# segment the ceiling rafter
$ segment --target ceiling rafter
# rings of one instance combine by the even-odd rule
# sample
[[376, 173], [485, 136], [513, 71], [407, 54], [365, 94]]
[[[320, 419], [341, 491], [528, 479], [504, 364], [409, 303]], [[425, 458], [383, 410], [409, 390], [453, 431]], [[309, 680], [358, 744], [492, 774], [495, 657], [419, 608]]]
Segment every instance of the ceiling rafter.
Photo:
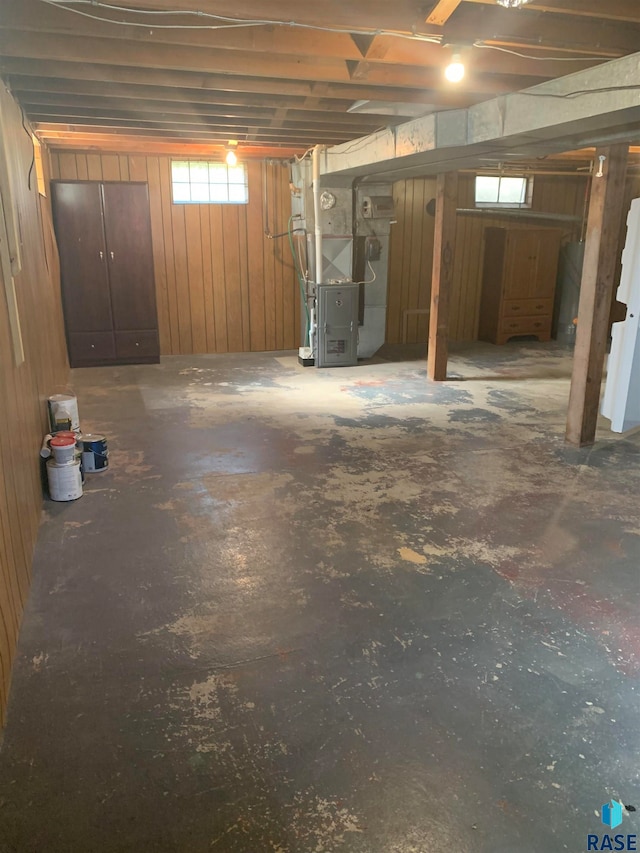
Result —
[[438, 26], [444, 26], [453, 14], [458, 8], [463, 0], [438, 0], [426, 19], [426, 23]]
[[[521, 10], [506, 10], [490, 0], [339, 0], [304, 5], [297, 0], [244, 0], [239, 11], [237, 0], [200, 0], [196, 5], [205, 15], [189, 15], [194, 0], [130, 0], [139, 11], [184, 10], [185, 14], [163, 18], [107, 9], [98, 3], [70, 11], [34, 0], [0, 0], [0, 73], [46, 140], [59, 127], [64, 135], [51, 138], [59, 145], [72, 145], [78, 136], [97, 145], [115, 145], [114, 136], [131, 140], [139, 133], [141, 144], [164, 137], [172, 145], [216, 143], [218, 139], [238, 138], [265, 149], [352, 139], [410, 118], [443, 109], [462, 108], [636, 52], [640, 43], [640, 1], [629, 0], [532, 0]], [[460, 85], [445, 83], [443, 73], [453, 45], [467, 46], [463, 57], [468, 70]], [[237, 28], [219, 28], [213, 14], [272, 22]], [[79, 10], [109, 21], [94, 20], [77, 14]]]

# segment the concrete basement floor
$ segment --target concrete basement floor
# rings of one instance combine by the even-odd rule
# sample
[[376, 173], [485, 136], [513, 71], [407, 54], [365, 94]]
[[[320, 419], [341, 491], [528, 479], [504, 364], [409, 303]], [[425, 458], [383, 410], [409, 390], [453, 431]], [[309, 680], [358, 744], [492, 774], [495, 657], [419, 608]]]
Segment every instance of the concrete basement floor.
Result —
[[[261, 853], [545, 853], [586, 850], [586, 834], [603, 831], [597, 809], [612, 796], [640, 807], [638, 689], [640, 670], [640, 433], [620, 440], [602, 428], [596, 447], [579, 451], [562, 442], [572, 357], [556, 345], [518, 344], [496, 347], [480, 344], [454, 352], [447, 383], [429, 384], [416, 350], [393, 350], [358, 368], [317, 371], [299, 367], [293, 353], [165, 358], [161, 365], [75, 371], [83, 428], [109, 435], [112, 470], [88, 480], [84, 498], [72, 504], [46, 503], [34, 570], [34, 583], [22, 631], [0, 768], [0, 851], [47, 853], [150, 851]], [[624, 816], [624, 832], [640, 832], [640, 812]]]

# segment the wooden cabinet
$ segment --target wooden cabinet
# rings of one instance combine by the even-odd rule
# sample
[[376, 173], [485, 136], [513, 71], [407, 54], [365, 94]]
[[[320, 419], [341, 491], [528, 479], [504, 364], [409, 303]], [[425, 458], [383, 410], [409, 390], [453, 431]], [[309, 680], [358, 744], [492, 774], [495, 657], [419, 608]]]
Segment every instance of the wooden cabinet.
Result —
[[512, 229], [488, 227], [485, 232], [484, 259], [480, 313], [479, 339], [496, 344], [504, 344], [511, 336], [534, 335], [541, 341], [550, 341], [558, 262], [562, 232], [554, 229]]
[[52, 182], [52, 199], [55, 227], [60, 256], [63, 303], [70, 362], [72, 367], [127, 363], [151, 363], [159, 361], [159, 346], [148, 194], [147, 185], [142, 183], [57, 182]]

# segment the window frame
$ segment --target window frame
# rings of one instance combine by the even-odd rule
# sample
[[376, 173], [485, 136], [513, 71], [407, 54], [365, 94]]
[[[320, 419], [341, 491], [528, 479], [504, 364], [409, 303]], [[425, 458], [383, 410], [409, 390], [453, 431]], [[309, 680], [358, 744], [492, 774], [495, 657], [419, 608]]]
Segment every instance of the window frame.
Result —
[[[531, 209], [533, 200], [534, 175], [504, 175], [488, 174], [479, 172], [475, 174], [474, 183], [474, 204], [477, 209]], [[514, 178], [525, 182], [523, 202], [502, 202], [499, 200], [500, 194], [500, 185], [502, 180]], [[477, 184], [478, 178], [492, 178], [498, 180], [498, 201], [477, 201]]]
[[[171, 182], [172, 204], [179, 205], [199, 204], [204, 205], [216, 204], [225, 205], [247, 205], [249, 201], [248, 170], [246, 164], [240, 162], [234, 166], [230, 166], [223, 161], [207, 159], [188, 159], [170, 158], [170, 176]], [[176, 180], [175, 169], [186, 166], [189, 173], [188, 180]], [[198, 168], [201, 173], [206, 166], [208, 180], [194, 180], [192, 169]], [[176, 187], [188, 187], [190, 198], [176, 198]], [[226, 193], [226, 198], [212, 196], [212, 188], [225, 189]], [[209, 191], [200, 198], [193, 198], [194, 188], [201, 190], [206, 187]], [[230, 198], [232, 188], [238, 190], [242, 187], [242, 198]], [[212, 180], [212, 176], [225, 173], [226, 181]], [[233, 173], [242, 173], [242, 181], [232, 179]]]

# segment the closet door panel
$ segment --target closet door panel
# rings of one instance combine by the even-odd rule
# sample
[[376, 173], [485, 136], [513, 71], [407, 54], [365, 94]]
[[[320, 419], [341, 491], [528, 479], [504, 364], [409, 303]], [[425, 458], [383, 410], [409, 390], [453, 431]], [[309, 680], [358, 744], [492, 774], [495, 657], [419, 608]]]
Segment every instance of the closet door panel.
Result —
[[52, 201], [56, 236], [60, 257], [63, 303], [67, 332], [108, 331], [113, 326], [107, 268], [100, 188], [99, 183], [69, 182], [52, 182]]
[[157, 329], [157, 320], [148, 192], [146, 184], [124, 183], [105, 183], [102, 188], [104, 212], [106, 243], [114, 327], [116, 331]]
[[149, 331], [121, 331], [115, 332], [115, 341], [117, 358], [122, 359], [130, 359], [156, 357], [159, 351], [159, 343], [157, 331], [153, 330]]

